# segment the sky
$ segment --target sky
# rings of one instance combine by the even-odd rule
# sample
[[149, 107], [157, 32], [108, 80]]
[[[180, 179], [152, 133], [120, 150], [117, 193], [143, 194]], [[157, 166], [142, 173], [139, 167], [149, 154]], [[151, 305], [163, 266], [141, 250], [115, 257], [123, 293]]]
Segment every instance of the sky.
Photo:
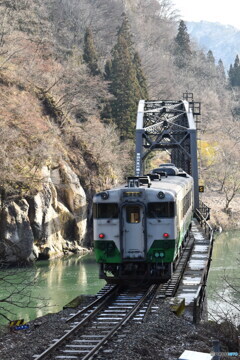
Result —
[[225, 1], [221, 0], [172, 0], [172, 2], [179, 11], [180, 13], [180, 18], [186, 21], [199, 21], [203, 20], [213, 22], [217, 22], [221, 23], [225, 25], [231, 25], [235, 27], [240, 30], [240, 4], [239, 0], [229, 0]]

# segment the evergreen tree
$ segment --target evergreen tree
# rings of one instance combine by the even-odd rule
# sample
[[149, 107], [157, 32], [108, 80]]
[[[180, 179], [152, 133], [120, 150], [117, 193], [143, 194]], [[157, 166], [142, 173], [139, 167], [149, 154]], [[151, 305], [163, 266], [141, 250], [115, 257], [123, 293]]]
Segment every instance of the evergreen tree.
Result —
[[203, 63], [206, 62], [206, 58], [205, 54], [201, 49], [197, 54], [199, 60], [203, 62]]
[[112, 103], [112, 112], [114, 120], [119, 128], [122, 139], [131, 138], [133, 137], [136, 118], [137, 103], [140, 97], [140, 91], [135, 70], [127, 42], [121, 33], [118, 37], [118, 41], [113, 51], [112, 72], [110, 91], [115, 97]]
[[114, 95], [115, 99], [111, 102], [112, 108], [112, 114], [114, 122], [116, 123], [120, 131], [121, 139], [133, 138], [135, 135], [135, 129], [137, 108], [139, 100], [147, 97], [147, 89], [146, 80], [141, 65], [140, 57], [134, 51], [133, 44], [128, 21], [125, 15], [123, 21], [123, 22], [117, 33], [117, 42], [112, 51], [112, 57], [111, 68], [110, 63], [106, 64], [105, 70], [106, 78], [111, 81], [110, 88], [110, 92]]
[[84, 49], [83, 58], [84, 60], [87, 64], [90, 70], [91, 74], [95, 76], [100, 74], [100, 71], [98, 67], [98, 57], [96, 49], [94, 43], [92, 31], [90, 28], [87, 28], [85, 33], [84, 40]]
[[234, 73], [234, 85], [232, 86], [240, 86], [240, 62], [239, 57], [237, 54], [236, 56], [233, 69]]
[[123, 20], [123, 21], [121, 25], [118, 30], [117, 35], [118, 37], [122, 35], [124, 38], [126, 40], [129, 51], [131, 54], [132, 56], [133, 54], [133, 43], [131, 31], [130, 25], [127, 17], [125, 13], [122, 14]]
[[103, 122], [108, 125], [112, 123], [112, 110], [111, 101], [110, 103], [109, 99], [103, 99], [104, 103], [103, 108], [101, 112], [101, 118], [102, 122]]
[[107, 60], [105, 65], [104, 74], [104, 79], [108, 81], [111, 80], [112, 66], [112, 62], [111, 60]]
[[211, 64], [215, 65], [215, 59], [213, 55], [213, 53], [210, 49], [207, 54], [207, 61]]
[[233, 67], [231, 63], [230, 66], [228, 73], [229, 82], [232, 87], [233, 85], [233, 77], [234, 79], [233, 72]]
[[174, 40], [175, 40], [174, 52], [175, 58], [175, 64], [180, 68], [184, 68], [189, 64], [191, 57], [192, 53], [190, 45], [190, 39], [189, 35], [187, 31], [187, 27], [184, 22], [185, 21], [181, 20], [179, 26], [177, 35]]
[[135, 52], [133, 62], [135, 66], [136, 74], [137, 78], [140, 88], [140, 95], [141, 99], [148, 99], [148, 95], [147, 84], [145, 76], [143, 72], [142, 67], [141, 60], [139, 55], [138, 52]]
[[223, 63], [221, 59], [219, 59], [217, 67], [217, 71], [219, 78], [223, 80], [225, 83], [226, 79], [226, 76], [224, 67]]
[[238, 69], [240, 65], [240, 62], [238, 54], [237, 53], [234, 64], [234, 68]]
[[240, 62], [239, 57], [237, 54], [235, 60], [233, 67], [231, 63], [230, 68], [228, 74], [229, 78], [229, 82], [231, 86], [240, 86]]

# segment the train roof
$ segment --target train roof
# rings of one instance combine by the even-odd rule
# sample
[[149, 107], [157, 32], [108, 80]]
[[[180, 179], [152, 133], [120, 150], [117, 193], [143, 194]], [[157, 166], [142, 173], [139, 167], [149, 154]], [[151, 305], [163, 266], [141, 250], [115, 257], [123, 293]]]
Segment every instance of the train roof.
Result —
[[[162, 180], [151, 180], [150, 185], [149, 183], [141, 184], [140, 182], [140, 186], [136, 186], [122, 185], [109, 190], [107, 191], [112, 192], [124, 191], [122, 190], [130, 191], [135, 191], [143, 189], [148, 193], [155, 192], [163, 191], [170, 194], [175, 197], [178, 193], [180, 193], [183, 189], [188, 190], [190, 186], [192, 186], [193, 182], [193, 178], [190, 176], [185, 177], [177, 176], [168, 176], [166, 177], [160, 179]], [[133, 178], [138, 179], [137, 177], [131, 177], [132, 180]]]
[[189, 176], [185, 177], [175, 176], [169, 176], [165, 178], [161, 178], [161, 180], [160, 181], [154, 180], [151, 181], [151, 184], [150, 189], [154, 190], [154, 189], [159, 191], [160, 190], [171, 191], [169, 192], [177, 193], [187, 186], [188, 184], [192, 184], [193, 182], [193, 178]]
[[152, 172], [144, 176], [134, 176], [128, 177], [127, 185], [121, 185], [107, 191], [113, 192], [126, 190], [127, 191], [135, 191], [143, 189], [148, 193], [158, 191], [163, 191], [174, 197], [185, 188], [186, 192], [193, 184], [193, 178], [182, 170], [175, 167], [174, 164], [166, 164], [164, 165], [160, 165], [160, 167], [151, 171]]

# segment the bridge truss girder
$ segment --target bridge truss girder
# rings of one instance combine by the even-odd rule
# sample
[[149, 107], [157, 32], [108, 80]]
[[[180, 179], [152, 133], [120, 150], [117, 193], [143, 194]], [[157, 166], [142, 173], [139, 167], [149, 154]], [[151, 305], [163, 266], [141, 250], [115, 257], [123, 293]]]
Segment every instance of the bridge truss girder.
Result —
[[193, 177], [194, 181], [194, 194], [195, 208], [199, 207], [198, 165], [197, 148], [197, 132], [196, 125], [194, 120], [192, 108], [190, 103], [184, 100], [176, 101], [169, 100], [163, 101], [150, 101], [140, 100], [138, 110], [136, 132], [136, 149], [135, 176], [142, 176], [144, 172], [144, 162], [149, 154], [155, 150], [165, 150], [170, 154], [171, 160], [177, 167], [181, 168]]

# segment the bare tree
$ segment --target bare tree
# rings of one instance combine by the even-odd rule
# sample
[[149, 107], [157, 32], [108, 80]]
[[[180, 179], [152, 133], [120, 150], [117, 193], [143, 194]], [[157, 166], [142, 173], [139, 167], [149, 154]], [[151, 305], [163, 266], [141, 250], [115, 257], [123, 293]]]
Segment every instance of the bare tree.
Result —
[[1, 317], [9, 321], [12, 320], [16, 320], [19, 309], [39, 309], [48, 306], [48, 299], [46, 299], [40, 295], [33, 295], [37, 292], [33, 290], [36, 285], [37, 279], [36, 271], [32, 268], [14, 268], [10, 269], [3, 265], [2, 265], [0, 269], [0, 285], [1, 289], [0, 304], [0, 317]]

